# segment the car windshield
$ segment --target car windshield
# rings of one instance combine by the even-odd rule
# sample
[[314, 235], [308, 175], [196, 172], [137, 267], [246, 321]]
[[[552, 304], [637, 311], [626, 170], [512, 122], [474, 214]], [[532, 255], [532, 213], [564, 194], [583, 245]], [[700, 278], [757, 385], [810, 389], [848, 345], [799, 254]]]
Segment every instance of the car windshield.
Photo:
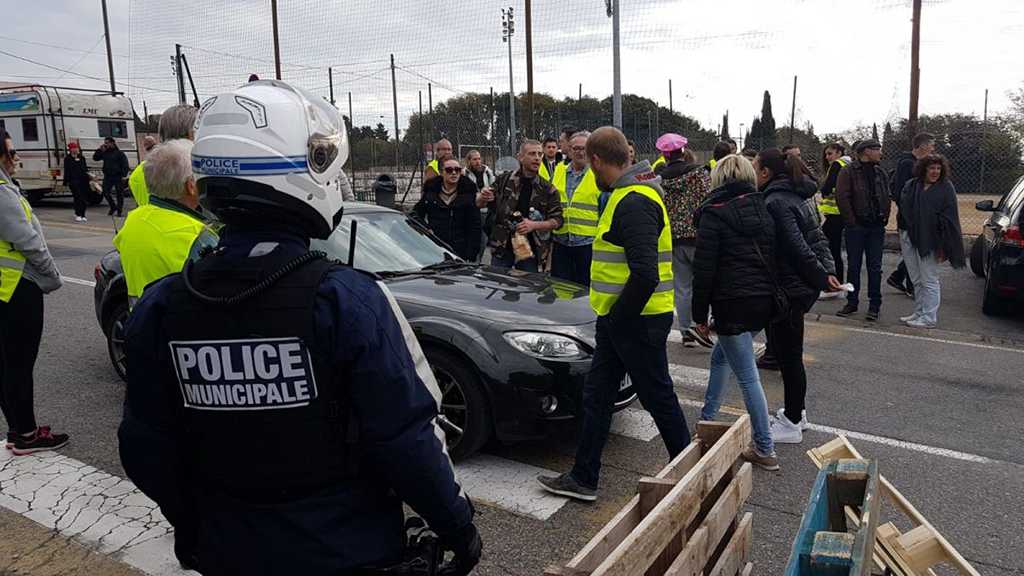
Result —
[[449, 261], [458, 261], [457, 256], [434, 240], [425, 229], [402, 213], [389, 211], [345, 214], [337, 229], [325, 240], [315, 240], [310, 248], [326, 251], [332, 258], [348, 263], [352, 221], [358, 222], [353, 267], [375, 273], [389, 273], [418, 271], [426, 267]]

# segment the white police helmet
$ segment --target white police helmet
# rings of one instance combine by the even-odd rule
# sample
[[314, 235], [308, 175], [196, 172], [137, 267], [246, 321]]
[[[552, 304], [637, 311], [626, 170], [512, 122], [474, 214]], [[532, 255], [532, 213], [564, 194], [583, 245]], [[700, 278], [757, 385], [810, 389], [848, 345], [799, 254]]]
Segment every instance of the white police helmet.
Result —
[[233, 91], [215, 96], [203, 104], [197, 117], [192, 162], [202, 204], [226, 223], [284, 226], [311, 237], [322, 238], [328, 236], [341, 218], [342, 198], [338, 180], [343, 177], [341, 168], [348, 158], [348, 143], [343, 118], [336, 108], [322, 99], [281, 81], [264, 80], [246, 83]]

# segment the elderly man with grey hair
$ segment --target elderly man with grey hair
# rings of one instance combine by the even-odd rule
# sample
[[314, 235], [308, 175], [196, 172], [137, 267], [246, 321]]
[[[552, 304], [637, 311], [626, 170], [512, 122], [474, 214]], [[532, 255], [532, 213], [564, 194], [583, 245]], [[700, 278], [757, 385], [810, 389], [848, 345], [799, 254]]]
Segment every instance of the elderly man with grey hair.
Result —
[[[194, 126], [198, 110], [190, 105], [176, 105], [165, 110], [160, 119], [158, 130], [158, 134], [161, 142], [169, 142], [173, 140], [182, 139], [192, 140], [194, 136]], [[129, 178], [129, 187], [138, 206], [145, 206], [149, 201], [150, 193], [148, 189], [144, 166], [145, 161], [138, 165]]]
[[119, 250], [129, 298], [132, 303], [141, 296], [146, 286], [166, 276], [180, 271], [188, 259], [197, 257], [203, 247], [216, 245], [217, 237], [206, 225], [205, 219], [197, 210], [199, 205], [196, 184], [192, 171], [191, 153], [193, 144], [190, 139], [172, 139], [157, 146], [150, 153], [144, 166], [144, 174], [150, 195], [150, 202], [130, 212], [123, 227], [114, 239], [114, 246]]

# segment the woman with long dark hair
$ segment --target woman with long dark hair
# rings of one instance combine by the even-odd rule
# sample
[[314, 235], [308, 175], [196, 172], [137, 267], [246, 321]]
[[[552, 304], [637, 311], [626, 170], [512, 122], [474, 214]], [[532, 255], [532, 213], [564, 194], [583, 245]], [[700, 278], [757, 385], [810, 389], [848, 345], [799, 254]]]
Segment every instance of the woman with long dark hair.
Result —
[[18, 157], [8, 134], [0, 129], [0, 408], [8, 426], [6, 447], [18, 455], [59, 448], [67, 443], [68, 435], [51, 433], [49, 426], [37, 426], [34, 409], [34, 367], [40, 346], [44, 318], [43, 295], [62, 287], [61, 277], [43, 237], [42, 228], [13, 179], [18, 166]]
[[776, 261], [774, 280], [786, 297], [788, 310], [776, 310], [768, 329], [772, 348], [778, 360], [784, 383], [785, 407], [778, 411], [771, 428], [773, 441], [783, 443], [800, 443], [807, 423], [804, 405], [807, 382], [803, 361], [804, 315], [810, 310], [822, 291], [834, 292], [840, 289], [827, 239], [822, 231], [818, 213], [810, 199], [815, 195], [817, 187], [804, 163], [796, 155], [787, 155], [777, 148], [770, 148], [760, 152], [754, 163], [758, 184], [775, 225]]
[[906, 226], [900, 233], [902, 255], [910, 278], [914, 286], [915, 309], [912, 315], [900, 318], [909, 326], [919, 328], [934, 328], [937, 324], [941, 293], [938, 272], [939, 264], [948, 260], [954, 268], [964, 268], [965, 260], [955, 187], [950, 180], [949, 164], [942, 155], [930, 154], [918, 160], [914, 168], [913, 178], [906, 183], [900, 195], [899, 209]]

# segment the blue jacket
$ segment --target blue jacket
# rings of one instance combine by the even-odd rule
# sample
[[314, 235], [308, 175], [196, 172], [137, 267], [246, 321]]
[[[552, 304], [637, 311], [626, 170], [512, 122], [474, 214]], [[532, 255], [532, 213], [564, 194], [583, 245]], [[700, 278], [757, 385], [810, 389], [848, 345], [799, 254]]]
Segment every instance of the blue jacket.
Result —
[[[251, 506], [224, 498], [213, 499], [186, 481], [179, 462], [188, 462], [189, 450], [179, 417], [182, 403], [173, 368], [158, 361], [156, 351], [168, 347], [161, 326], [168, 314], [169, 277], [149, 287], [134, 308], [126, 329], [128, 380], [124, 418], [119, 430], [121, 460], [129, 477], [153, 500], [182, 535], [182, 527], [196, 531], [203, 574], [244, 573], [336, 574], [337, 570], [399, 556], [404, 539], [402, 501], [424, 518], [443, 539], [455, 537], [472, 522], [472, 507], [456, 480], [436, 419], [440, 393], [410, 328], [384, 284], [367, 275], [347, 268], [331, 270], [320, 286], [314, 308], [315, 341], [306, 344], [338, 362], [338, 369], [348, 374], [351, 399], [360, 426], [361, 480], [337, 486], [304, 500], [276, 506]], [[297, 257], [309, 249], [306, 241], [289, 235], [245, 234], [226, 229], [219, 244], [227, 258], [245, 258], [257, 243], [273, 242]], [[303, 450], [302, 438], [296, 438], [295, 450]], [[274, 454], [267, 454], [267, 466], [274, 466]], [[238, 442], [259, 442], [259, 438], [239, 438]], [[289, 432], [268, 430], [268, 434]]]

